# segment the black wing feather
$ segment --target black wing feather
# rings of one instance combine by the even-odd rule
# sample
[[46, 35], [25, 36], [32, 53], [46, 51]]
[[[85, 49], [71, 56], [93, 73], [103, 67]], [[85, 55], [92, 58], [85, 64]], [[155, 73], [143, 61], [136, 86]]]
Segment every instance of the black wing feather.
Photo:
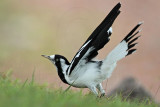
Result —
[[[93, 53], [96, 52], [104, 47], [104, 45], [110, 41], [110, 38], [109, 38], [111, 34], [112, 33], [106, 31], [112, 26], [112, 25], [117, 16], [119, 15], [120, 11], [119, 11], [113, 15], [112, 18], [105, 27], [100, 33], [97, 37], [95, 41], [92, 42], [92, 46], [96, 49], [92, 50], [91, 54], [93, 51]], [[96, 56], [96, 53], [95, 56], [91, 55], [93, 56], [89, 55], [88, 57], [88, 60], [90, 60]]]
[[121, 6], [121, 5], [119, 2], [110, 12], [101, 23], [92, 33], [89, 38], [88, 38], [84, 44], [88, 41], [94, 38], [98, 35], [99, 35], [99, 34], [107, 25], [111, 20], [116, 20], [111, 18], [113, 18], [113, 15], [118, 14], [120, 13], [116, 13], [120, 11], [119, 10]]
[[[84, 55], [88, 50], [89, 48], [93, 47], [92, 51], [91, 51], [85, 59], [89, 61], [90, 60], [96, 56], [97, 54], [98, 56], [98, 50], [99, 50], [104, 47], [105, 44], [109, 42], [110, 39], [109, 38], [111, 34], [111, 33], [106, 32], [108, 31], [108, 30], [112, 25], [115, 19], [116, 19], [120, 12], [119, 10], [121, 6], [121, 5], [119, 2], [111, 11], [101, 23], [93, 32], [90, 36], [82, 46], [73, 59], [69, 68], [67, 72], [69, 72], [70, 75], [72, 71]], [[79, 56], [78, 54], [79, 54], [80, 54]], [[77, 54], [78, 56], [77, 58]]]

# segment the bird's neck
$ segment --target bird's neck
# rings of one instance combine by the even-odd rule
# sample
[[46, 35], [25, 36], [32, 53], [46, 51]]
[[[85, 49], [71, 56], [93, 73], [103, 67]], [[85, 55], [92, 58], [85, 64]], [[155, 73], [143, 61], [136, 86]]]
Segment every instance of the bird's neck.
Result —
[[65, 75], [63, 73], [59, 68], [58, 70], [58, 75], [63, 82], [67, 84], [68, 84], [67, 80], [65, 79]]
[[70, 65], [68, 65], [64, 63], [58, 63], [60, 64], [56, 65], [58, 73], [58, 74], [60, 78], [64, 83], [68, 84], [67, 80], [65, 79], [65, 75], [67, 70], [69, 66]]

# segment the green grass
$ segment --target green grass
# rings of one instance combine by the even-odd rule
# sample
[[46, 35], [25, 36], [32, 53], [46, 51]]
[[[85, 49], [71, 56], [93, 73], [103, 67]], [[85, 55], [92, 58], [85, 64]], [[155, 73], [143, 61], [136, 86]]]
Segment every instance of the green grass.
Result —
[[46, 86], [41, 85], [37, 85], [34, 81], [34, 72], [31, 81], [26, 80], [24, 83], [21, 83], [17, 80], [11, 80], [9, 75], [11, 74], [9, 73], [6, 74], [1, 74], [0, 79], [0, 107], [99, 107], [97, 106], [106, 107], [156, 107], [157, 105], [151, 102], [148, 104], [145, 103], [145, 101], [140, 103], [137, 102], [139, 101], [126, 101], [121, 99], [121, 97], [109, 98], [98, 98], [91, 94], [83, 95], [81, 91], [79, 92], [74, 92], [70, 90], [69, 90], [66, 92], [63, 91], [65, 90], [59, 89], [55, 90], [47, 88]]

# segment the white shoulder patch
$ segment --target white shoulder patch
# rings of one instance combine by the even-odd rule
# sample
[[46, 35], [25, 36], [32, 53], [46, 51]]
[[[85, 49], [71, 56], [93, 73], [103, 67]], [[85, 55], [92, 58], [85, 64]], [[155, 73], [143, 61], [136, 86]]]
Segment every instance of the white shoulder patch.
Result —
[[111, 33], [112, 33], [112, 28], [111, 26], [107, 32], [108, 34]]

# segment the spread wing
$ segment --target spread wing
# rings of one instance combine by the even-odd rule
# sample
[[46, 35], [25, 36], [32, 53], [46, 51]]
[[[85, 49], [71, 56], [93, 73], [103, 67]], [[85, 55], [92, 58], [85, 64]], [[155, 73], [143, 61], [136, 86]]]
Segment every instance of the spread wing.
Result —
[[114, 21], [117, 17], [119, 15], [120, 11], [119, 8], [120, 10], [121, 5], [119, 2], [111, 11], [101, 23], [93, 32], [82, 46], [76, 54], [74, 58], [73, 58], [71, 63], [68, 69], [67, 73], [70, 75], [71, 73], [77, 65], [77, 64], [83, 60], [87, 61], [91, 61], [90, 60], [98, 55], [98, 50], [99, 50], [104, 47], [105, 44], [109, 42], [110, 38], [109, 38], [112, 33], [112, 29], [111, 27]]

